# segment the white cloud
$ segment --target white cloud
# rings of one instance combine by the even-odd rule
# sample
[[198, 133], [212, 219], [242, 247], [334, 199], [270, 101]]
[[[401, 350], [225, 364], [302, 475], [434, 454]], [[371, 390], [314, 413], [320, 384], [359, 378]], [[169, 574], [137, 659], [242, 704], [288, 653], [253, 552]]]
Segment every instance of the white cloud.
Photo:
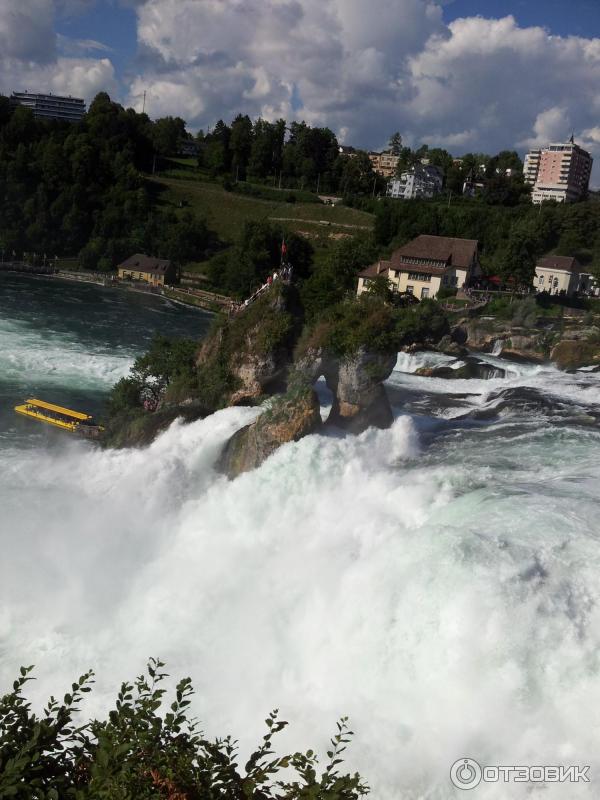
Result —
[[107, 57], [95, 59], [83, 56], [90, 51], [106, 50], [106, 46], [92, 40], [72, 40], [56, 34], [55, 19], [57, 12], [65, 13], [76, 6], [81, 11], [87, 5], [91, 4], [90, 0], [72, 0], [56, 2], [49, 0], [0, 0], [0, 92], [8, 94], [14, 90], [47, 91], [84, 97], [89, 101], [100, 90], [117, 91], [117, 83], [112, 63]]
[[112, 48], [101, 42], [91, 39], [74, 39], [58, 34], [56, 39], [58, 49], [62, 55], [71, 56], [77, 56], [92, 52], [112, 52]]
[[[593, 129], [600, 105], [600, 39], [554, 36], [541, 27], [520, 28], [512, 16], [497, 20], [474, 17], [444, 25], [442, 3], [431, 0], [372, 0], [367, 8], [361, 0], [148, 0], [138, 6], [138, 35], [143, 54], [138, 74], [132, 82], [131, 99], [136, 100], [145, 87], [152, 99], [151, 114], [180, 113], [192, 126], [203, 127], [241, 111], [254, 115], [301, 117], [312, 123], [330, 125], [345, 141], [365, 146], [382, 146], [391, 132], [399, 128], [408, 142], [426, 142], [455, 149], [494, 150], [525, 146]], [[301, 100], [300, 109], [294, 101], [294, 92]]]
[[53, 4], [47, 0], [3, 0], [0, 4], [0, 58], [10, 58], [26, 60], [34, 60], [39, 63], [47, 62], [54, 57], [56, 49], [54, 29], [54, 11]]
[[[521, 148], [574, 134], [600, 156], [600, 143], [594, 134], [600, 109], [600, 39], [554, 36], [542, 27], [521, 28], [511, 16], [501, 19], [467, 18], [444, 24], [442, 0], [349, 0], [104, 0], [134, 6], [138, 24], [138, 59], [127, 81], [125, 101], [140, 109], [144, 90], [150, 115], [174, 114], [183, 116], [193, 128], [212, 126], [221, 117], [228, 120], [240, 111], [254, 116], [297, 118], [333, 128], [344, 142], [369, 147], [383, 146], [392, 131], [399, 129], [408, 143], [440, 145], [455, 151]], [[89, 0], [0, 0], [0, 89], [69, 82], [69, 91], [81, 94], [103, 88], [114, 93], [118, 86], [109, 60], [93, 50], [100, 43], [58, 40], [53, 32], [54, 14], [94, 4]]]
[[569, 113], [567, 108], [556, 106], [539, 113], [533, 126], [534, 135], [519, 143], [522, 146], [527, 148], [541, 146], [553, 141], [564, 141], [566, 137], [566, 132], [569, 128]]
[[440, 6], [428, 0], [372, 0], [367, 16], [362, 0], [196, 0], [148, 0], [138, 8], [138, 37], [144, 53], [144, 68], [132, 83], [132, 99], [136, 100], [142, 86], [146, 86], [153, 98], [153, 113], [173, 113], [173, 95], [176, 88], [185, 90], [191, 107], [202, 109], [202, 117], [193, 118], [186, 107], [178, 109], [192, 124], [205, 125], [222, 116], [227, 118], [241, 110], [254, 115], [293, 116], [294, 91], [303, 105], [299, 114], [314, 124], [328, 124], [338, 129], [347, 125], [353, 136], [368, 117], [370, 127], [376, 119], [394, 116], [397, 100], [403, 96], [402, 80], [407, 54], [421, 49], [432, 34], [444, 30]]

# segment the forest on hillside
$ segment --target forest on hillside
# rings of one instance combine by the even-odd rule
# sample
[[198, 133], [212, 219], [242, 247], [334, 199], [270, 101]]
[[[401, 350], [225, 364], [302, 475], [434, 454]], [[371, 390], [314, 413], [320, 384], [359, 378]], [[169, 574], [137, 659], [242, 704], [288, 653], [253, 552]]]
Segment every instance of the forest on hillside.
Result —
[[204, 220], [189, 213], [179, 214], [157, 208], [150, 186], [140, 174], [151, 170], [155, 154], [169, 150], [181, 132], [183, 121], [168, 120], [151, 121], [146, 115], [123, 109], [102, 92], [95, 99], [80, 124], [35, 120], [29, 109], [19, 108], [11, 111], [7, 97], [0, 97], [0, 247], [6, 259], [34, 253], [49, 260], [55, 257], [79, 256], [83, 267], [90, 269], [110, 269], [137, 250], [156, 253], [183, 263], [207, 249], [212, 238]]
[[[11, 109], [7, 98], [0, 96], [0, 248], [4, 259], [37, 253], [37, 258], [78, 257], [83, 269], [109, 270], [138, 250], [171, 259], [180, 264], [208, 260], [206, 272], [213, 287], [243, 296], [278, 263], [282, 229], [248, 221], [226, 251], [200, 214], [160, 203], [160, 186], [145, 177], [169, 162], [182, 142], [192, 138], [183, 119], [168, 117], [156, 121], [114, 102], [103, 92], [95, 98], [81, 124], [37, 121], [27, 108]], [[237, 177], [240, 187], [252, 188], [245, 180], [274, 185], [278, 176], [295, 185], [343, 193], [345, 203], [373, 213], [375, 220], [374, 237], [362, 234], [354, 242], [330, 243], [315, 261], [311, 243], [289, 234], [290, 245], [307, 292], [320, 307], [328, 296], [352, 289], [358, 269], [421, 233], [478, 239], [485, 270], [529, 282], [537, 256], [550, 252], [575, 256], [593, 272], [600, 262], [600, 204], [592, 200], [568, 206], [547, 205], [533, 207], [523, 186], [519, 156], [509, 150], [492, 157], [470, 153], [457, 160], [440, 148], [421, 147], [414, 150], [402, 146], [399, 133], [390, 138], [390, 148], [399, 154], [401, 170], [426, 158], [446, 171], [448, 183], [460, 183], [465, 173], [486, 175], [486, 188], [479, 197], [405, 201], [373, 197], [373, 187], [380, 189], [366, 151], [342, 154], [335, 134], [327, 128], [313, 128], [302, 122], [254, 120], [239, 113], [230, 125], [220, 120], [211, 132], [197, 134], [198, 172], [230, 188]]]

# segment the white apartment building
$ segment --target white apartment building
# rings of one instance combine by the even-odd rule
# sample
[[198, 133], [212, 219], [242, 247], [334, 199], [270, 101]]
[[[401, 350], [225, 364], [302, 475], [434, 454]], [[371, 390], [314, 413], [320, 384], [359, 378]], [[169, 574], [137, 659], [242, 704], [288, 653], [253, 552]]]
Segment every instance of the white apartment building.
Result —
[[407, 200], [418, 198], [431, 198], [441, 192], [443, 184], [443, 173], [439, 168], [429, 165], [416, 165], [415, 167], [401, 174], [400, 178], [389, 181], [387, 193], [389, 197]]
[[539, 204], [546, 200], [553, 200], [564, 203], [575, 202], [585, 196], [588, 191], [593, 162], [591, 155], [575, 143], [573, 137], [569, 142], [551, 144], [544, 148], [531, 150], [524, 159], [524, 180], [533, 187], [532, 196], [533, 203]]
[[22, 92], [13, 92], [10, 98], [10, 104], [13, 108], [19, 106], [28, 108], [33, 112], [35, 119], [52, 119], [70, 122], [78, 122], [82, 120], [86, 112], [86, 107], [83, 99], [49, 94]]

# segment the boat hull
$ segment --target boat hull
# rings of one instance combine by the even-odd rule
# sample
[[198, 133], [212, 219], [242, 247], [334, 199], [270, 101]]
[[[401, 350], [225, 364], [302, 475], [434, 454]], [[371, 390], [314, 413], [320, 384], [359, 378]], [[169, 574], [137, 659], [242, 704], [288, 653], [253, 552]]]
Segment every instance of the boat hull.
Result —
[[75, 422], [68, 422], [48, 416], [41, 411], [35, 411], [25, 405], [18, 405], [13, 409], [18, 413], [23, 415], [68, 431], [75, 432], [79, 426], [79, 424]]

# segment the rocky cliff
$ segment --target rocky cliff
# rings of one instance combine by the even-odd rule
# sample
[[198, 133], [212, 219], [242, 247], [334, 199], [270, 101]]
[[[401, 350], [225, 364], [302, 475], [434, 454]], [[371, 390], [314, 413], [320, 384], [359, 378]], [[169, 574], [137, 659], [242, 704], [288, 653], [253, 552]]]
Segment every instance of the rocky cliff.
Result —
[[293, 347], [303, 324], [295, 288], [281, 284], [275, 286], [258, 300], [233, 318], [223, 322], [204, 342], [199, 350], [196, 362], [201, 392], [203, 383], [210, 383], [217, 373], [223, 377], [219, 398], [215, 398], [216, 407], [253, 404], [266, 395], [285, 389], [288, 368], [292, 359]]
[[234, 478], [243, 473], [258, 467], [283, 444], [298, 440], [319, 430], [321, 426], [320, 406], [315, 392], [308, 387], [287, 394], [274, 400], [272, 406], [264, 412], [254, 423], [239, 430], [227, 443], [218, 464], [218, 469], [229, 477]]
[[600, 328], [588, 324], [582, 315], [554, 320], [542, 319], [535, 324], [527, 326], [518, 325], [506, 320], [483, 320], [477, 319], [463, 320], [452, 329], [453, 346], [447, 349], [441, 348], [444, 352], [455, 354], [456, 343], [459, 342], [469, 349], [495, 353], [508, 359], [529, 361], [538, 363], [551, 362], [561, 369], [575, 369], [600, 363]]
[[322, 347], [310, 348], [295, 364], [295, 371], [308, 383], [314, 383], [319, 377], [323, 377], [333, 397], [331, 412], [327, 421], [327, 425], [335, 425], [354, 433], [359, 433], [371, 426], [382, 428], [388, 427], [393, 422], [393, 414], [383, 383], [391, 375], [397, 359], [397, 352], [394, 347], [388, 352], [378, 352], [370, 350], [364, 344], [354, 353], [339, 357]]
[[398, 349], [404, 345], [430, 346], [449, 331], [447, 319], [436, 304], [424, 303], [416, 308], [401, 309], [373, 295], [347, 300], [329, 309], [306, 327], [295, 287], [279, 284], [232, 318], [218, 320], [213, 329], [197, 349], [189, 342], [178, 355], [177, 345], [161, 346], [137, 361], [131, 377], [120, 382], [113, 393], [113, 405], [118, 411], [112, 420], [110, 445], [125, 446], [148, 442], [178, 416], [191, 421], [228, 406], [258, 404], [274, 396], [273, 404], [255, 423], [238, 432], [226, 445], [219, 467], [232, 478], [258, 466], [280, 446], [319, 430], [322, 424], [314, 384], [323, 375], [333, 397], [328, 423], [357, 434], [372, 426], [383, 428], [393, 424], [393, 413], [383, 384], [395, 367]]

